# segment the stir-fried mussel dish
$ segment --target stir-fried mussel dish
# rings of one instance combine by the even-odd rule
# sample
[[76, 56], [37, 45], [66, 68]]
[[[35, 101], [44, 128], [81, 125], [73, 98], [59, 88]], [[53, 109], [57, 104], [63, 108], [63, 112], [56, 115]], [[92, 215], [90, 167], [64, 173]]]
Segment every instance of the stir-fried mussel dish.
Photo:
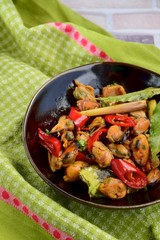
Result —
[[160, 105], [155, 96], [160, 94], [160, 88], [149, 87], [139, 91], [127, 93], [125, 87], [116, 83], [104, 86], [97, 96], [92, 86], [82, 84], [78, 80], [74, 80], [72, 94], [76, 104], [70, 107], [68, 114], [60, 116], [56, 123], [50, 130], [38, 128], [38, 135], [40, 143], [48, 150], [48, 161], [50, 168], [53, 172], [58, 171], [63, 171], [63, 180], [66, 182], [83, 181], [88, 187], [88, 192], [90, 197], [106, 197], [114, 199], [124, 198], [128, 194], [133, 193], [142, 189], [146, 189], [156, 183], [160, 180], [159, 154], [160, 150], [160, 125], [159, 121], [160, 115]]

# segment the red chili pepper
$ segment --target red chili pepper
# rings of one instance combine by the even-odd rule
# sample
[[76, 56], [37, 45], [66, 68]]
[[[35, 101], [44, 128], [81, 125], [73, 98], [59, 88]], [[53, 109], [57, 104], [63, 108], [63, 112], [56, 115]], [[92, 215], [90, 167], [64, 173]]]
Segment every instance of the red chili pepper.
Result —
[[134, 127], [136, 124], [135, 120], [132, 118], [127, 116], [121, 115], [107, 115], [104, 117], [105, 119], [108, 123], [120, 126], [127, 127]]
[[85, 154], [84, 153], [79, 151], [77, 156], [76, 157], [75, 161], [81, 161], [86, 162], [90, 164], [95, 163], [93, 159], [89, 157], [85, 156], [87, 155]]
[[111, 167], [115, 176], [116, 176], [124, 183], [128, 186], [132, 188], [141, 189], [139, 188], [144, 188], [147, 184], [147, 178], [146, 176], [141, 170], [130, 163], [124, 160], [120, 159], [112, 159], [111, 163]]
[[90, 151], [94, 142], [99, 140], [99, 136], [100, 137], [102, 133], [107, 133], [107, 129], [103, 127], [99, 128], [92, 133], [89, 138], [87, 143], [87, 147], [88, 151]]
[[39, 128], [38, 129], [38, 135], [41, 140], [41, 144], [52, 154], [57, 157], [59, 156], [61, 149], [61, 142], [56, 137], [48, 135], [48, 134], [43, 131]]
[[80, 128], [82, 128], [88, 120], [90, 118], [87, 116], [83, 115], [77, 110], [75, 109], [77, 108], [71, 107], [70, 113], [69, 113], [68, 117], [72, 120], [73, 120], [75, 125]]

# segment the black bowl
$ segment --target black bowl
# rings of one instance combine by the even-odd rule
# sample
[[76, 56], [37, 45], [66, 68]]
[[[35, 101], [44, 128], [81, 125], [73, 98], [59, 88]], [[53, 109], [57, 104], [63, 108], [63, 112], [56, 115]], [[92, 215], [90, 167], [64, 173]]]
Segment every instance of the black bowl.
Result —
[[[39, 90], [35, 95], [30, 103], [26, 113], [23, 128], [23, 137], [25, 149], [29, 160], [37, 173], [41, 176], [43, 180], [47, 182], [53, 189], [58, 191], [66, 196], [79, 201], [82, 203], [86, 203], [94, 206], [106, 208], [133, 208], [146, 206], [160, 202], [160, 182], [150, 188], [146, 191], [142, 190], [132, 194], [128, 195], [124, 198], [119, 200], [115, 200], [107, 198], [89, 198], [86, 185], [81, 182], [69, 183], [64, 182], [60, 171], [53, 173], [49, 167], [47, 157], [47, 152], [39, 143], [37, 135], [37, 131], [38, 127], [45, 129], [45, 128], [50, 129], [55, 123], [57, 117], [63, 113], [68, 113], [70, 106], [75, 103], [71, 95], [73, 80], [76, 79], [85, 84], [90, 85], [95, 88], [95, 92], [98, 93], [101, 87], [114, 82], [123, 85], [128, 92], [131, 92], [143, 89], [151, 86], [156, 87], [160, 87], [160, 75], [145, 69], [125, 63], [95, 63], [75, 68], [67, 71], [53, 78], [40, 88]], [[159, 101], [160, 96], [157, 96], [157, 100]]]

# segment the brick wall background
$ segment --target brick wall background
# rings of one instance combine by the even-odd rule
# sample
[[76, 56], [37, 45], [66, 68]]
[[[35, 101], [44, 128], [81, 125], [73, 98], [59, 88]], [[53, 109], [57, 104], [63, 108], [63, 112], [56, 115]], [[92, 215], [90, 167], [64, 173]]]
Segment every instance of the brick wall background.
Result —
[[72, 9], [93, 22], [99, 25], [120, 39], [130, 41], [134, 40], [139, 42], [148, 43], [154, 42], [156, 46], [160, 47], [160, 0], [61, 0], [63, 3]]

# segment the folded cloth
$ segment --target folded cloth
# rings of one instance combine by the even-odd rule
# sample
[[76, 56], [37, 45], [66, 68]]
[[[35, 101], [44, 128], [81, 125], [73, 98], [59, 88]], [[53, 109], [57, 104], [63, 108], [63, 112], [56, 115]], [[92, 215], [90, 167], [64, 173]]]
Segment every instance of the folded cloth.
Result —
[[118, 40], [101, 28], [80, 16], [62, 4], [57, 0], [12, 0], [1, 0], [0, 9], [0, 80], [1, 84], [0, 103], [0, 123], [1, 129], [0, 142], [0, 236], [2, 240], [23, 239], [75, 239], [79, 240], [104, 239], [118, 240], [139, 239], [149, 240], [154, 239], [160, 239], [160, 227], [159, 223], [160, 215], [159, 204], [139, 209], [115, 210], [117, 209], [102, 209], [84, 205], [74, 201], [64, 198], [52, 189], [35, 173], [26, 156], [23, 145], [22, 138], [22, 125], [26, 109], [31, 99], [40, 86], [53, 76], [71, 68], [93, 62], [112, 61], [119, 61], [134, 64], [151, 70], [160, 73], [160, 50], [153, 45], [148, 45], [136, 43], [130, 43]]

